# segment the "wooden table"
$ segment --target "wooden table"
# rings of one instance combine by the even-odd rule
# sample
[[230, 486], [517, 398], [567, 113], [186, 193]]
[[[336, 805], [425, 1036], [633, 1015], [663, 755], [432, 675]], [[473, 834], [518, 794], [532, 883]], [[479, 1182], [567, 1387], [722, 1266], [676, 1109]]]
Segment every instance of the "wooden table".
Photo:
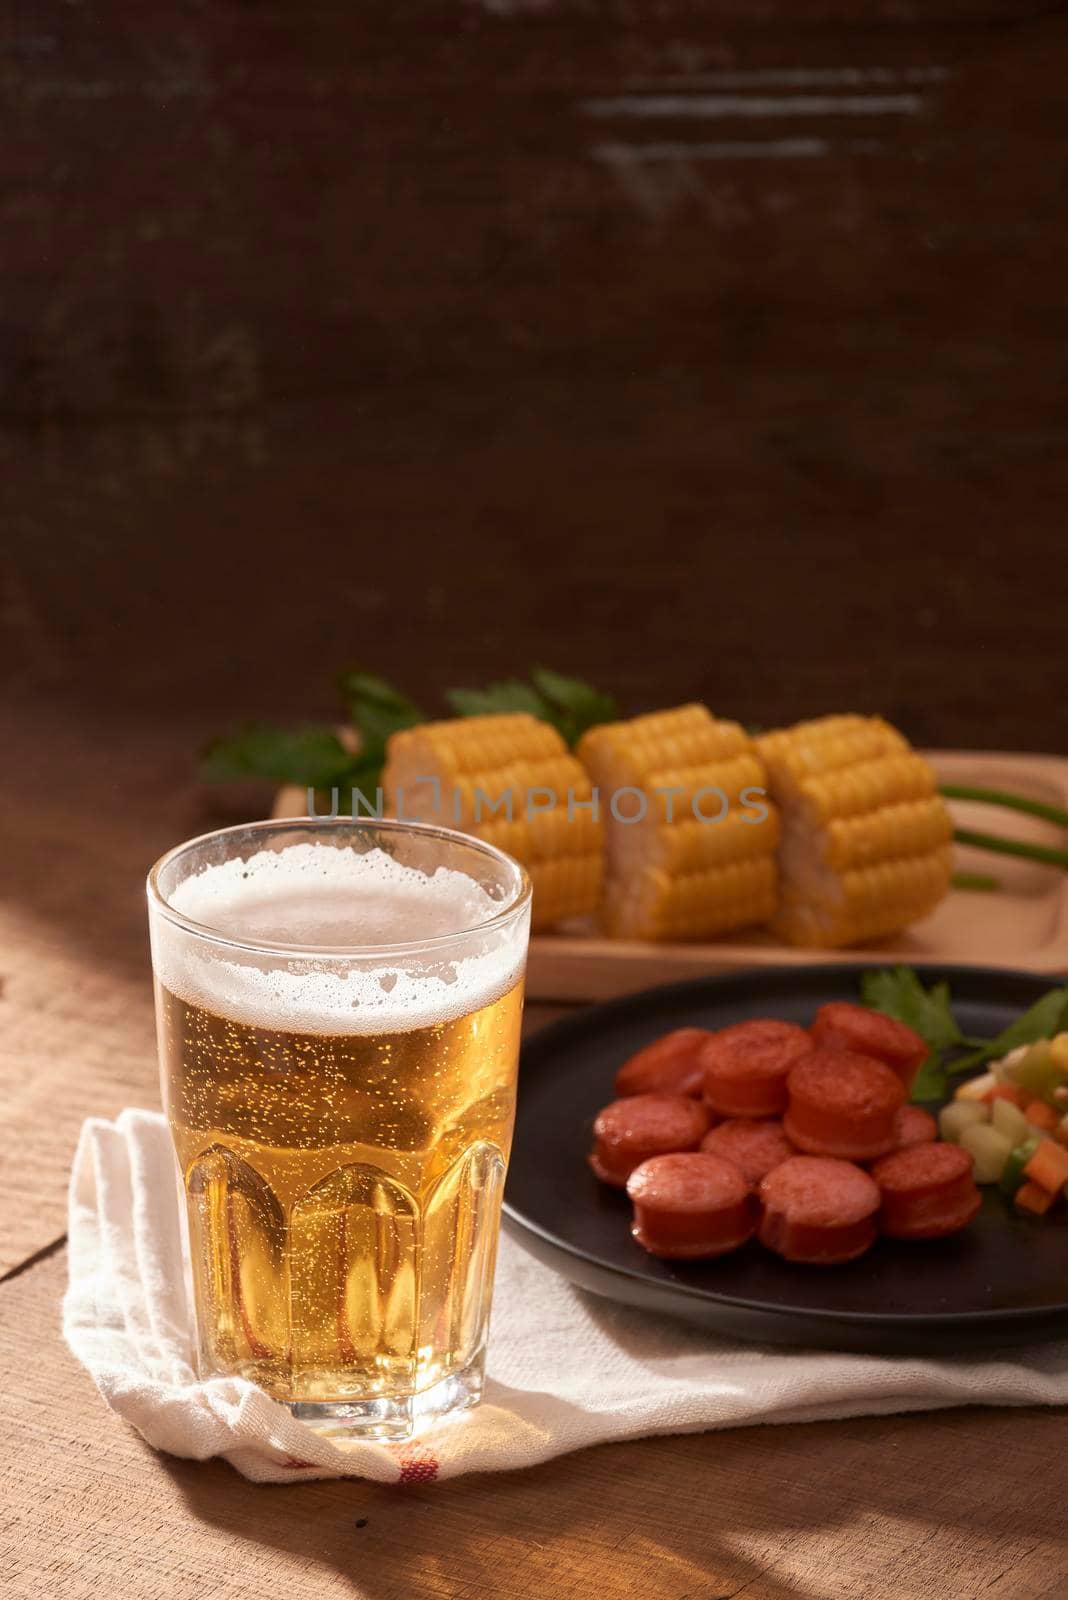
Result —
[[[201, 1600], [326, 1597], [559, 1600], [572, 1596], [840, 1600], [1051, 1600], [1068, 1595], [1068, 1549], [1063, 1536], [1067, 1478], [1064, 1416], [1040, 1411], [971, 1410], [660, 1439], [593, 1449], [533, 1470], [401, 1490], [348, 1481], [275, 1488], [252, 1486], [222, 1463], [196, 1464], [157, 1456], [108, 1410], [60, 1340], [57, 1311], [65, 1280], [63, 1184], [81, 1117], [158, 1103], [141, 878], [158, 851], [211, 822], [183, 756], [196, 727], [95, 723], [24, 711], [0, 717], [0, 737], [10, 759], [0, 779], [0, 821], [6, 880], [0, 920], [0, 1091], [3, 1278], [0, 1282], [0, 1592], [9, 1600]], [[76, 775], [76, 791], [55, 783], [56, 773]], [[548, 1012], [537, 1006], [527, 1020], [535, 1028]]]

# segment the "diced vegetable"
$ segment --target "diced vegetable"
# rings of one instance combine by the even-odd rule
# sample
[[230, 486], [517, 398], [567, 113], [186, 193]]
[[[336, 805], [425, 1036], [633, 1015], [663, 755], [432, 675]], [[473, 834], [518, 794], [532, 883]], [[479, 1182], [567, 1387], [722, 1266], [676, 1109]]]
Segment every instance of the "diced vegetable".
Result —
[[1012, 1196], [1024, 1181], [1024, 1168], [1037, 1148], [1039, 1141], [1039, 1135], [1035, 1134], [1011, 1151], [1001, 1174], [1000, 1187], [1004, 1194]]
[[1059, 1121], [1053, 1134], [1054, 1138], [1064, 1146], [1068, 1147], [1068, 1115], [1064, 1115]]
[[980, 1102], [960, 1100], [955, 1100], [943, 1106], [938, 1115], [940, 1137], [947, 1142], [958, 1143], [965, 1128], [974, 1125], [986, 1125], [991, 1112], [988, 1107]]
[[1048, 1212], [1057, 1196], [1032, 1182], [1024, 1182], [1015, 1193], [1015, 1203], [1018, 1208], [1040, 1216]]
[[992, 1072], [986, 1072], [963, 1083], [956, 1091], [955, 1099], [959, 1101], [981, 1101], [993, 1090], [998, 1087], [997, 1080]]
[[1019, 1045], [1000, 1060], [994, 1062], [990, 1069], [1000, 1084], [1005, 1084], [1013, 1082], [1013, 1074], [1016, 1067], [1026, 1056], [1029, 1046], [1025, 1045]]
[[1055, 1111], [1042, 1100], [1034, 1099], [1024, 1109], [1024, 1117], [1036, 1127], [1051, 1132], [1056, 1128], [1058, 1119]]
[[973, 1156], [975, 1181], [979, 1184], [993, 1184], [999, 1181], [1013, 1147], [1010, 1139], [989, 1124], [973, 1124], [962, 1129], [959, 1144]]
[[1024, 1169], [1025, 1179], [1053, 1192], [1061, 1190], [1068, 1181], [1068, 1150], [1050, 1139], [1042, 1139]]
[[985, 1097], [991, 1105], [998, 1101], [1005, 1101], [1017, 1107], [1022, 1106], [1026, 1097], [1023, 1091], [1013, 1084], [999, 1082], [997, 1086]]
[[1056, 1035], [1050, 1042], [1050, 1056], [1054, 1063], [1060, 1068], [1062, 1072], [1068, 1075], [1068, 1032], [1063, 1032]]
[[1017, 1105], [1003, 1099], [995, 1099], [991, 1106], [991, 1123], [997, 1131], [1008, 1137], [1014, 1147], [1030, 1137], [1032, 1126]]
[[1030, 1046], [1024, 1059], [1013, 1071], [1012, 1080], [1019, 1088], [1038, 1098], [1048, 1099], [1055, 1088], [1063, 1084], [1065, 1080], [1065, 1074], [1052, 1057], [1050, 1040], [1040, 1040]]

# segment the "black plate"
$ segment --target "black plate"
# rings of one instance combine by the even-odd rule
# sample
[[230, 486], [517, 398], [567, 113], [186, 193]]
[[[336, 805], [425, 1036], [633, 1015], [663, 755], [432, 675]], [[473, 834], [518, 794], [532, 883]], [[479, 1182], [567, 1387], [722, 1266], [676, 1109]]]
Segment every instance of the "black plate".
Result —
[[[705, 978], [647, 991], [586, 1009], [540, 1031], [523, 1047], [516, 1132], [504, 1203], [509, 1228], [533, 1254], [569, 1279], [599, 1295], [687, 1318], [729, 1335], [780, 1343], [888, 1352], [965, 1349], [1063, 1336], [1068, 1332], [1068, 1231], [1064, 1209], [1041, 1220], [1021, 1216], [995, 1191], [985, 1190], [982, 1212], [966, 1231], [947, 1240], [908, 1244], [881, 1239], [864, 1258], [846, 1265], [820, 1268], [789, 1265], [753, 1243], [729, 1256], [705, 1263], [671, 1263], [651, 1257], [630, 1238], [627, 1197], [597, 1182], [586, 1164], [594, 1115], [613, 1095], [614, 1070], [636, 1048], [671, 1029], [688, 1024], [713, 1028], [764, 1015], [808, 1024], [820, 1003], [859, 998], [856, 966], [811, 966]], [[999, 969], [918, 967], [924, 982], [947, 977], [964, 1033], [993, 1037], [1057, 980]]]

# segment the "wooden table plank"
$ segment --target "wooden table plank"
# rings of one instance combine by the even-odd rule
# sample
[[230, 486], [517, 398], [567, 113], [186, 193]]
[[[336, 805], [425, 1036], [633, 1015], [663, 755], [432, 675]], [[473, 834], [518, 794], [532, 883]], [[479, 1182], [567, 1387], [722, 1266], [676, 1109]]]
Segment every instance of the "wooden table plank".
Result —
[[1048, 1600], [1068, 1594], [1068, 1550], [1063, 1539], [1064, 1417], [1049, 1412], [969, 1411], [683, 1436], [592, 1449], [524, 1473], [488, 1475], [406, 1490], [349, 1481], [282, 1487], [252, 1486], [225, 1464], [184, 1462], [159, 1456], [110, 1413], [58, 1337], [55, 1309], [65, 1278], [62, 1252], [0, 1287], [0, 1363], [6, 1395], [0, 1413], [0, 1547], [6, 1600], [263, 1600], [264, 1594], [314, 1600], [343, 1595], [376, 1600], [469, 1600], [488, 1595], [504, 1600], [625, 1600], [638, 1595], [664, 1600], [785, 1600], [786, 1595], [825, 1600]]

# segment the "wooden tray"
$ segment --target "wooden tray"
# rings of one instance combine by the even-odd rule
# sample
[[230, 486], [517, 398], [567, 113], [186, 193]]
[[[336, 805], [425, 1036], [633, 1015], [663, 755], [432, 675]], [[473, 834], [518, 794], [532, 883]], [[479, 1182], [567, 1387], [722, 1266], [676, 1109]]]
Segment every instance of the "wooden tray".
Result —
[[[706, 944], [664, 944], [608, 940], [582, 925], [532, 938], [526, 988], [530, 1000], [599, 1001], [657, 984], [705, 975], [765, 967], [893, 960], [955, 964], [987, 964], [1054, 974], [1068, 973], [1068, 873], [1059, 869], [967, 847], [956, 848], [956, 868], [994, 876], [1001, 886], [997, 892], [951, 891], [935, 912], [892, 942], [847, 950], [815, 951], [793, 948], [758, 930]], [[927, 751], [942, 781], [1006, 789], [1068, 809], [1068, 759], [1052, 756], [991, 752]], [[1044, 844], [1064, 845], [1064, 831], [1037, 818], [968, 801], [949, 803], [958, 824]]]
[[[530, 1000], [599, 1001], [657, 984], [705, 975], [765, 967], [880, 960], [997, 965], [1040, 972], [1068, 973], [1068, 874], [1057, 868], [958, 846], [956, 868], [995, 876], [1001, 886], [997, 892], [952, 891], [934, 913], [891, 943], [823, 952], [793, 948], [758, 929], [708, 944], [661, 944], [604, 939], [591, 924], [575, 923], [556, 933], [535, 936], [531, 943], [526, 990]], [[942, 781], [1006, 789], [1068, 809], [1068, 758], [999, 752], [927, 751]], [[960, 825], [1040, 843], [1064, 845], [1063, 830], [1040, 819], [998, 808], [953, 800], [951, 810]], [[305, 789], [288, 787], [278, 791], [273, 815], [305, 815]]]

